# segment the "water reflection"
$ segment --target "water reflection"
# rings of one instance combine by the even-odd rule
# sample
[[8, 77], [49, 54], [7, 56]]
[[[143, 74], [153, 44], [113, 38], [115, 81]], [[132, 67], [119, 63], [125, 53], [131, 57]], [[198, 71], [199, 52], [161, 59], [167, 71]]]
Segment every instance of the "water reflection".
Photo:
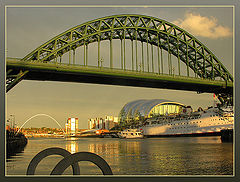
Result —
[[[103, 138], [78, 138], [56, 139], [29, 139], [29, 143], [23, 153], [19, 154], [21, 156], [13, 157], [11, 162], [7, 161], [7, 174], [20, 175], [26, 174], [26, 170], [29, 163], [36, 154], [44, 149], [51, 147], [57, 147], [64, 148], [70, 152], [73, 153], [86, 151], [94, 153], [102, 157], [110, 165], [114, 175], [233, 175], [233, 143], [221, 143], [220, 137], [182, 137], [180, 138], [161, 138], [131, 139], [132, 140], [125, 139]], [[51, 169], [46, 168], [52, 164], [55, 165], [62, 159], [61, 156], [52, 156], [51, 158], [44, 160], [46, 161], [45, 165], [38, 165], [37, 174], [50, 174]], [[81, 174], [90, 175], [101, 174], [101, 171], [93, 163], [87, 162], [79, 162], [80, 164]], [[71, 168], [69, 168], [69, 172], [64, 174], [72, 174]]]
[[121, 142], [112, 140], [112, 141], [107, 142], [95, 143], [90, 143], [88, 146], [89, 151], [94, 153], [109, 154], [113, 155], [113, 154], [117, 155], [122, 153], [133, 154], [139, 154], [140, 152], [140, 143], [137, 141], [124, 141], [122, 140]]
[[114, 165], [118, 165], [119, 159], [117, 156], [119, 156], [119, 150], [120, 148], [118, 140], [113, 142], [109, 142], [91, 143], [88, 145], [88, 151], [96, 154], [100, 156], [112, 167], [114, 163]]
[[109, 165], [110, 165], [112, 170], [113, 170], [114, 174], [129, 174], [129, 169], [131, 169], [130, 171], [134, 174], [136, 174], [136, 170], [137, 171], [147, 167], [142, 166], [141, 164], [144, 159], [142, 159], [142, 141], [144, 140], [130, 140], [124, 139], [116, 140], [112, 139], [108, 139], [103, 142], [89, 143], [88, 148], [89, 152], [92, 152], [97, 154], [104, 158]]
[[[148, 160], [150, 161], [148, 170], [151, 170], [151, 174], [157, 172], [166, 175], [195, 175], [232, 174], [233, 168], [229, 167], [233, 165], [233, 161], [232, 154], [232, 150], [231, 143], [225, 145], [220, 142], [216, 137], [210, 138], [211, 137], [206, 138], [191, 138], [167, 139], [162, 139], [157, 143], [153, 142], [149, 142], [146, 146], [147, 149], [152, 149], [147, 151], [148, 155], [147, 156]], [[228, 160], [226, 160], [226, 156], [228, 156]]]
[[66, 148], [64, 148], [72, 154], [78, 152], [78, 148], [77, 139], [75, 138], [69, 138], [66, 143]]

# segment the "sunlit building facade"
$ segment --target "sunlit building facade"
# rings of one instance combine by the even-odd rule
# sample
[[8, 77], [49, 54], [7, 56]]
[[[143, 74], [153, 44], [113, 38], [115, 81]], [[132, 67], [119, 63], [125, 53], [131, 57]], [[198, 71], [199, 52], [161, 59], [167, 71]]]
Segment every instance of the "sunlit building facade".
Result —
[[109, 130], [111, 129], [118, 124], [118, 117], [110, 116], [105, 116], [105, 118], [94, 118], [88, 119], [88, 129], [105, 129]]
[[66, 134], [69, 135], [75, 135], [77, 133], [78, 129], [78, 118], [68, 118], [67, 123], [65, 125]]
[[158, 116], [171, 115], [178, 114], [185, 111], [187, 107], [183, 104], [167, 100], [159, 99], [153, 99], [149, 100], [136, 100], [128, 103], [124, 105], [119, 114], [119, 119], [120, 125], [123, 125], [127, 123], [130, 124], [134, 122], [141, 121], [145, 120], [144, 119]]

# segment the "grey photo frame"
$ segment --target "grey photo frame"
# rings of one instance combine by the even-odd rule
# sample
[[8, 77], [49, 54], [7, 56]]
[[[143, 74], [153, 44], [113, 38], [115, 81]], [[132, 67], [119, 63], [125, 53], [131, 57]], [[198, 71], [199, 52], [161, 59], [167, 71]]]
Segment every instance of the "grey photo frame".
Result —
[[[240, 24], [240, 0], [231, 0], [227, 1], [221, 0], [217, 0], [209, 1], [205, 0], [201, 1], [193, 0], [192, 1], [188, 0], [173, 0], [169, 1], [165, 0], [156, 1], [152, 0], [147, 1], [143, 0], [124, 0], [120, 1], [110, 0], [112, 1], [104, 0], [99, 1], [95, 0], [88, 1], [86, 0], [81, 0], [77, 1], [73, 0], [68, 1], [60, 0], [41, 0], [43, 1], [35, 0], [37, 1], [23, 0], [19, 1], [15, 0], [0, 0], [0, 10], [1, 16], [0, 27], [1, 31], [0, 46], [0, 76], [1, 80], [0, 89], [1, 90], [0, 95], [0, 125], [1, 123], [0, 138], [1, 138], [0, 143], [1, 148], [0, 153], [0, 169], [1, 180], [8, 181], [16, 181], [14, 180], [26, 181], [31, 180], [40, 181], [44, 180], [57, 181], [67, 180], [74, 181], [82, 180], [87, 181], [110, 181], [114, 180], [119, 181], [125, 180], [132, 181], [138, 180], [139, 181], [198, 181], [238, 181], [240, 178], [239, 170], [240, 172], [239, 159], [239, 136], [239, 130], [240, 126], [239, 122], [239, 110], [240, 106], [239, 97], [239, 84], [240, 78], [239, 73], [240, 65], [239, 56], [240, 42], [239, 38]], [[5, 176], [5, 167], [6, 163], [5, 154], [5, 132], [6, 110], [6, 90], [5, 86], [6, 70], [5, 71], [6, 65], [5, 59], [6, 49], [6, 37], [5, 35], [6, 29], [5, 25], [6, 21], [5, 7], [9, 5], [16, 5], [20, 6], [33, 5], [79, 5], [138, 5], [177, 5], [181, 6], [188, 5], [194, 6], [201, 5], [232, 6], [234, 7], [235, 36], [234, 39], [234, 59], [235, 59], [233, 71], [234, 77], [234, 101], [235, 115], [235, 119], [234, 152], [234, 175], [231, 177], [224, 177], [218, 176], [204, 177], [198, 176], [200, 177], [185, 177], [157, 176], [141, 177], [137, 176], [111, 177], [85, 177], [77, 178], [69, 177], [65, 179], [65, 177], [13, 177]]]

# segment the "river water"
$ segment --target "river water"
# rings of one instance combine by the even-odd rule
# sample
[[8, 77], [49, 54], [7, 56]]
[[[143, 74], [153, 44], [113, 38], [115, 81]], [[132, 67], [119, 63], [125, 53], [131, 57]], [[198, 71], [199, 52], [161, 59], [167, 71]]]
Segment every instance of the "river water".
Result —
[[[222, 143], [219, 136], [212, 136], [210, 137], [182, 137], [134, 139], [102, 138], [29, 138], [28, 143], [23, 152], [18, 154], [7, 160], [6, 165], [6, 175], [25, 175], [27, 170], [28, 165], [32, 158], [39, 152], [47, 148], [54, 147], [58, 147], [63, 148], [72, 153], [85, 151], [97, 154], [103, 158], [110, 166], [114, 175], [199, 175], [233, 175], [233, 143]], [[56, 155], [52, 155], [45, 158], [40, 162], [36, 169], [35, 175], [39, 176], [45, 175], [49, 175], [55, 166], [64, 157]], [[79, 163], [81, 175], [102, 175], [101, 170], [94, 164], [90, 162], [84, 161]], [[72, 175], [72, 168], [68, 167], [64, 172], [63, 175]]]

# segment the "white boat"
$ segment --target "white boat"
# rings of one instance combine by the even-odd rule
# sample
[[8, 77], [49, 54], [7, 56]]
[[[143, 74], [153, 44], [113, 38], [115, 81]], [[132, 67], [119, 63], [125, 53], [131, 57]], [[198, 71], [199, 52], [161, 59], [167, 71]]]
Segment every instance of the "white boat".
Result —
[[143, 138], [143, 134], [141, 130], [137, 129], [127, 129], [123, 131], [122, 130], [119, 134], [118, 132], [119, 138], [134, 139], [139, 138]]
[[191, 112], [187, 114], [182, 114], [170, 116], [164, 116], [152, 118], [147, 119], [143, 124], [141, 128], [144, 136], [148, 137], [161, 136], [188, 136], [211, 135], [220, 135], [220, 131], [224, 129], [233, 129], [234, 120], [234, 116], [232, 107], [227, 109], [222, 109], [215, 107], [211, 107], [205, 110], [199, 110], [195, 112]]

